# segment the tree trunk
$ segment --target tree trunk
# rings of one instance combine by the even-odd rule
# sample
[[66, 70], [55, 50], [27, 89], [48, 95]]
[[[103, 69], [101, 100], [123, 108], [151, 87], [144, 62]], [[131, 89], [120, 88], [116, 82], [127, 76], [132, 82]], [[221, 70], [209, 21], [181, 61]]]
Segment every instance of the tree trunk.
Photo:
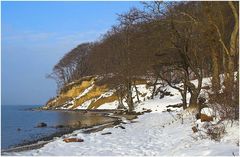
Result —
[[183, 107], [184, 111], [187, 107], [187, 102], [186, 98], [187, 90], [183, 90], [181, 93], [182, 99]]
[[188, 83], [189, 87], [188, 85], [189, 92], [190, 90], [191, 95], [189, 103], [189, 107], [193, 108], [197, 108], [200, 113], [201, 109], [201, 108], [199, 104], [198, 103], [198, 97], [200, 93], [202, 85], [202, 75], [201, 73], [198, 77], [198, 85], [196, 88], [195, 85], [193, 83], [189, 82]]
[[182, 96], [183, 108], [185, 110], [187, 107], [187, 87], [185, 82], [184, 84], [184, 88], [182, 92], [181, 91], [182, 95], [181, 93]]
[[228, 77], [227, 77], [230, 88], [231, 89], [233, 89], [234, 79], [234, 56], [229, 56], [228, 59]]
[[233, 92], [235, 92], [234, 89], [234, 57], [230, 56], [228, 56], [228, 63], [227, 65], [228, 69], [227, 76], [225, 76], [226, 81], [225, 82], [225, 92], [229, 93], [228, 94], [229, 99], [230, 101], [228, 102], [231, 107], [233, 104]]
[[157, 83], [159, 76], [157, 75], [156, 79], [153, 85], [153, 89], [151, 97], [151, 99], [153, 99], [155, 94], [156, 88]]
[[136, 85], [135, 80], [134, 82], [134, 87], [136, 94], [138, 104], [139, 102], [140, 104], [139, 93], [139, 92]]
[[121, 92], [118, 96], [118, 101], [119, 103], [117, 109], [125, 109], [125, 106], [123, 104], [123, 97]]
[[117, 108], [118, 109], [125, 109], [125, 107], [122, 102], [121, 100]]
[[132, 112], [134, 109], [132, 95], [132, 91], [131, 87], [132, 89], [132, 85], [131, 81], [128, 81], [127, 86], [127, 103], [129, 107], [129, 112]]
[[198, 95], [196, 91], [192, 91], [191, 94], [190, 100], [189, 103], [189, 107], [198, 107], [197, 101], [198, 99]]
[[235, 102], [234, 106], [235, 112], [235, 118], [236, 120], [239, 119], [239, 70], [237, 73], [237, 78], [235, 88], [236, 89], [234, 93], [234, 98]]
[[230, 41], [229, 46], [230, 44], [230, 48], [229, 50], [225, 49], [228, 61], [227, 64], [227, 77], [225, 74], [225, 79], [227, 79], [223, 81], [225, 81], [226, 92], [228, 92], [229, 96], [228, 96], [230, 100], [229, 101], [229, 105], [231, 105], [231, 107], [234, 103], [233, 92], [237, 92], [235, 91], [234, 90], [234, 69], [235, 71], [234, 63], [234, 59], [237, 55], [237, 50], [238, 42], [237, 44], [238, 38], [239, 24], [239, 20], [238, 11], [235, 7], [232, 1], [228, 1], [228, 3], [234, 16], [234, 22], [235, 22], [233, 30], [231, 34]]
[[219, 70], [218, 57], [218, 53], [214, 50], [212, 49], [211, 55], [212, 61], [212, 87], [214, 92], [217, 93], [220, 89], [220, 83]]

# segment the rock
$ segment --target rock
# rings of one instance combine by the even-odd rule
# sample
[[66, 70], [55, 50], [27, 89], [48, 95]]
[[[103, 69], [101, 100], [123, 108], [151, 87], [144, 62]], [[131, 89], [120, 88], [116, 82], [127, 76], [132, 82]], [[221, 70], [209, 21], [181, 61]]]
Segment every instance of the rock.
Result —
[[119, 128], [124, 129], [126, 128], [120, 125], [116, 127]]
[[200, 119], [201, 121], [202, 122], [206, 122], [204, 121], [208, 122], [213, 121], [213, 117], [211, 116], [209, 116], [205, 114], [198, 114], [200, 113], [196, 114], [196, 119]]
[[194, 133], [198, 132], [198, 130], [195, 126], [193, 127], [192, 128], [192, 129]]
[[162, 93], [159, 98], [160, 99], [164, 98], [164, 95]]
[[128, 120], [132, 120], [137, 118], [139, 116], [135, 115], [125, 115], [124, 117]]
[[169, 105], [165, 107], [170, 108], [168, 107], [176, 108], [180, 108], [184, 105], [181, 103], [179, 104]]
[[133, 111], [131, 112], [127, 112], [127, 115], [141, 115], [143, 113]]
[[172, 112], [172, 110], [171, 109], [167, 109], [167, 112]]
[[117, 125], [121, 123], [121, 121], [119, 120], [117, 120], [113, 122], [113, 125]]
[[153, 110], [149, 109], [143, 112], [148, 113], [153, 112], [151, 111]]
[[54, 128], [64, 128], [66, 126], [62, 125], [58, 125]]
[[47, 127], [47, 124], [43, 122], [39, 123], [38, 123], [37, 127], [40, 127], [38, 128], [43, 127]]
[[165, 92], [165, 94], [166, 96], [170, 96], [171, 94], [171, 92]]
[[67, 143], [72, 142], [84, 142], [84, 140], [79, 138], [66, 138], [62, 140]]
[[113, 134], [110, 132], [105, 132], [107, 133], [102, 133], [101, 135]]

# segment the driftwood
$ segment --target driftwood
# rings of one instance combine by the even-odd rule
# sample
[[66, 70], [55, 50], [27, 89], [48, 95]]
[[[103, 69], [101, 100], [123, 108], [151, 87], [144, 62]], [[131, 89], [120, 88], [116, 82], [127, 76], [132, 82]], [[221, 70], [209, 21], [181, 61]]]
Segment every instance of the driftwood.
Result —
[[67, 143], [72, 142], [83, 142], [85, 140], [78, 138], [66, 138], [62, 140]]

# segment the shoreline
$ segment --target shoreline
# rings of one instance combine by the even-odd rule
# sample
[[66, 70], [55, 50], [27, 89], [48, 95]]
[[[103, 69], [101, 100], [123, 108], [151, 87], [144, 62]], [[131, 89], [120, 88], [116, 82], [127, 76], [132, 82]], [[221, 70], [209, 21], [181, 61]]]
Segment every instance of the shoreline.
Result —
[[36, 108], [30, 108], [25, 110], [36, 111], [43, 111], [58, 112], [75, 112], [86, 113], [95, 114], [93, 113], [99, 114], [103, 114], [108, 115], [112, 113], [113, 114], [122, 114], [126, 112], [125, 110], [119, 109], [52, 109]]
[[[37, 140], [26, 142], [19, 144], [12, 148], [6, 149], [1, 150], [1, 154], [4, 155], [5, 155], [4, 153], [18, 152], [23, 151], [31, 150], [40, 148], [44, 146], [44, 145], [49, 143], [50, 142], [54, 141], [55, 138], [58, 138], [69, 135], [72, 135], [74, 131], [81, 130], [86, 134], [102, 130], [103, 129], [108, 127], [109, 125], [113, 127], [114, 126], [119, 124], [114, 124], [117, 121], [112, 121], [114, 122], [100, 124], [87, 127], [82, 128], [78, 128], [70, 129], [66, 131], [57, 132], [50, 135]], [[118, 123], [120, 124], [121, 122]], [[84, 130], [85, 129], [87, 130]]]
[[51, 134], [47, 136], [34, 140], [20, 143], [20, 144], [15, 145], [11, 148], [5, 149], [1, 149], [1, 155], [8, 155], [8, 153], [14, 152], [18, 152], [31, 150], [38, 149], [42, 147], [50, 142], [54, 141], [55, 138], [60, 138], [64, 136], [71, 135], [75, 132], [74, 131], [80, 130], [85, 134], [89, 134], [91, 133], [100, 131], [106, 128], [111, 128], [118, 125], [122, 123], [124, 123], [121, 118], [125, 117], [126, 119], [131, 120], [132, 120], [138, 117], [137, 116], [132, 114], [123, 114], [122, 110], [119, 111], [115, 110], [111, 110], [111, 112], [108, 112], [108, 110], [99, 110], [101, 111], [96, 110], [90, 111], [91, 110], [86, 111], [82, 110], [62, 110], [58, 109], [60, 110], [40, 110], [43, 111], [55, 111], [60, 112], [58, 111], [67, 112], [83, 112], [83, 114], [98, 115], [102, 116], [103, 117], [112, 119], [113, 120], [109, 122], [105, 122], [97, 124], [86, 126], [81, 126], [74, 127], [68, 126], [62, 130], [59, 131]]

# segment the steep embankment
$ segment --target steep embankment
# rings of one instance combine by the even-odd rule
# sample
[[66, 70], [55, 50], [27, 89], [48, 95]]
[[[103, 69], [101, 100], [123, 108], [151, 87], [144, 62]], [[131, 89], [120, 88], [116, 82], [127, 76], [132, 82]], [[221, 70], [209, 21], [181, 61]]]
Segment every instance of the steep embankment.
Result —
[[[71, 83], [65, 86], [57, 96], [47, 102], [46, 106], [42, 107], [45, 109], [117, 109], [119, 103], [118, 102], [118, 98], [116, 90], [111, 88], [108, 84], [100, 83], [99, 82], [103, 78], [90, 76], [89, 77], [85, 77], [80, 80]], [[151, 87], [148, 86], [146, 80], [140, 80], [135, 83], [138, 85], [136, 85], [140, 102], [147, 100], [151, 94]], [[136, 102], [138, 101], [136, 93], [136, 89], [133, 89], [133, 101]], [[127, 108], [127, 105], [125, 101], [123, 101], [123, 105]]]

